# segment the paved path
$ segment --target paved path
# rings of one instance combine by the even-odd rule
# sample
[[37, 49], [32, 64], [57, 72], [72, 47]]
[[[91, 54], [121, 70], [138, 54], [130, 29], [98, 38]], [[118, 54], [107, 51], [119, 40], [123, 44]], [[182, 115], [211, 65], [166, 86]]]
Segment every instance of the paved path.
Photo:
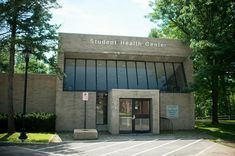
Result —
[[235, 156], [235, 149], [205, 140], [201, 138], [186, 137], [160, 137], [156, 135], [148, 136], [119, 136], [103, 137], [96, 140], [72, 141], [68, 141], [64, 143], [59, 144], [39, 145], [10, 146], [0, 146], [0, 155], [19, 156], [17, 155], [26, 156], [32, 155], [37, 156], [47, 155], [54, 156], [62, 156], [67, 155], [74, 156], [78, 155], [87, 156], [174, 156], [214, 156]]

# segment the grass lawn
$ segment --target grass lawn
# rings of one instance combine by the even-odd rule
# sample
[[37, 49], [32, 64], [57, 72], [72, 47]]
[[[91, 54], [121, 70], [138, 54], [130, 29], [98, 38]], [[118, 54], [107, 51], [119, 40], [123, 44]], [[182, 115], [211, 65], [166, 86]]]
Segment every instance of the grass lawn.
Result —
[[208, 133], [208, 134], [213, 136], [217, 139], [221, 139], [225, 141], [229, 141], [235, 143], [235, 120], [220, 120], [218, 125], [212, 125], [210, 120], [196, 120], [196, 126], [195, 124], [196, 129], [197, 129], [204, 132]]
[[[53, 133], [27, 133], [28, 139], [27, 139], [23, 142], [38, 143], [48, 143], [50, 140], [54, 135]], [[15, 143], [20, 142], [22, 141], [17, 138], [20, 136], [20, 133], [15, 133], [10, 135], [6, 133], [1, 133], [0, 136], [0, 142], [13, 142]]]

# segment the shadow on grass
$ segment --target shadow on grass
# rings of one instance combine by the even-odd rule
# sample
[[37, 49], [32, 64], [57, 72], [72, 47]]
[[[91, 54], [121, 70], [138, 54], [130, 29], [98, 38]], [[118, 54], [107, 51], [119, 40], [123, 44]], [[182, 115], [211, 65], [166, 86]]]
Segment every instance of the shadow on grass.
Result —
[[235, 126], [234, 122], [222, 122], [216, 125], [212, 125], [210, 120], [199, 120], [197, 121], [196, 122], [196, 126], [194, 127], [200, 131], [206, 132], [208, 134], [218, 138], [221, 139], [233, 142], [235, 143]]
[[8, 141], [9, 137], [10, 137], [14, 134], [10, 134], [6, 133], [3, 137], [0, 138], [0, 141]]

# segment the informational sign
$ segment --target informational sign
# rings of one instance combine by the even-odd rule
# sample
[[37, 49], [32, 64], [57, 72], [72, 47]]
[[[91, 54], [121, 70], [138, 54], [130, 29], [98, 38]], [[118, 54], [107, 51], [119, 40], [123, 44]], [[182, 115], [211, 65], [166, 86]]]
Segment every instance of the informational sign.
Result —
[[88, 92], [83, 92], [83, 98], [82, 96], [83, 101], [88, 101], [88, 94], [89, 96]]
[[166, 114], [167, 114], [167, 118], [178, 118], [179, 114], [178, 115], [179, 110], [178, 105], [167, 105]]

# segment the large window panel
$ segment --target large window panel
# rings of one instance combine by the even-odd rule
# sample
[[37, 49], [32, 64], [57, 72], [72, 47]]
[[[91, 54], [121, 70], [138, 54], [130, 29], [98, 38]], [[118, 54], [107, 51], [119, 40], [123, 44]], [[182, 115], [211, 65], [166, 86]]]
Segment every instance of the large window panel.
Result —
[[85, 90], [85, 60], [76, 60], [76, 83], [75, 90]]
[[156, 68], [157, 72], [158, 86], [159, 89], [163, 91], [167, 90], [166, 77], [164, 68], [163, 63], [155, 63]]
[[108, 99], [107, 95], [108, 97], [107, 93], [99, 93], [98, 91], [97, 95], [96, 104], [96, 124], [107, 124], [107, 103]]
[[64, 71], [66, 75], [63, 82], [63, 89], [66, 91], [106, 91], [117, 88], [124, 89], [159, 89], [162, 91], [175, 92], [179, 92], [186, 88], [187, 84], [185, 76], [183, 64], [179, 62], [178, 63], [158, 62], [132, 61], [103, 60], [69, 59], [65, 59]]
[[106, 85], [106, 61], [101, 60], [97, 60], [97, 90], [102, 91], [107, 90]]
[[155, 67], [154, 63], [148, 62], [146, 63], [147, 75], [149, 86], [150, 89], [156, 89], [157, 87], [157, 79], [156, 74]]
[[117, 66], [118, 80], [118, 88], [123, 89], [127, 89], [127, 80], [126, 69], [126, 65], [125, 61], [117, 61]]
[[129, 88], [132, 89], [136, 89], [138, 88], [137, 83], [137, 73], [136, 69], [135, 62], [127, 62], [128, 79]]
[[145, 63], [143, 62], [136, 62], [137, 69], [138, 83], [138, 88], [142, 89], [146, 89], [148, 88], [147, 81], [146, 72]]
[[116, 62], [114, 61], [107, 61], [107, 75], [108, 79], [107, 77], [108, 81], [108, 90], [112, 89], [117, 88], [117, 82], [116, 67]]
[[167, 84], [168, 88], [167, 86], [167, 91], [171, 91], [172, 92], [177, 90], [176, 79], [175, 74], [173, 68], [173, 63], [165, 63], [166, 74], [167, 80]]
[[96, 90], [96, 61], [94, 60], [87, 60], [86, 63], [86, 90], [91, 91]]
[[174, 67], [176, 76], [177, 83], [178, 91], [182, 91], [182, 88], [183, 90], [186, 86], [185, 78], [184, 73], [183, 67], [182, 63], [174, 63]]
[[65, 59], [65, 67], [64, 72], [65, 70], [65, 75], [66, 75], [64, 79], [64, 90], [69, 91], [73, 91], [75, 87], [74, 81], [75, 77], [75, 59]]

